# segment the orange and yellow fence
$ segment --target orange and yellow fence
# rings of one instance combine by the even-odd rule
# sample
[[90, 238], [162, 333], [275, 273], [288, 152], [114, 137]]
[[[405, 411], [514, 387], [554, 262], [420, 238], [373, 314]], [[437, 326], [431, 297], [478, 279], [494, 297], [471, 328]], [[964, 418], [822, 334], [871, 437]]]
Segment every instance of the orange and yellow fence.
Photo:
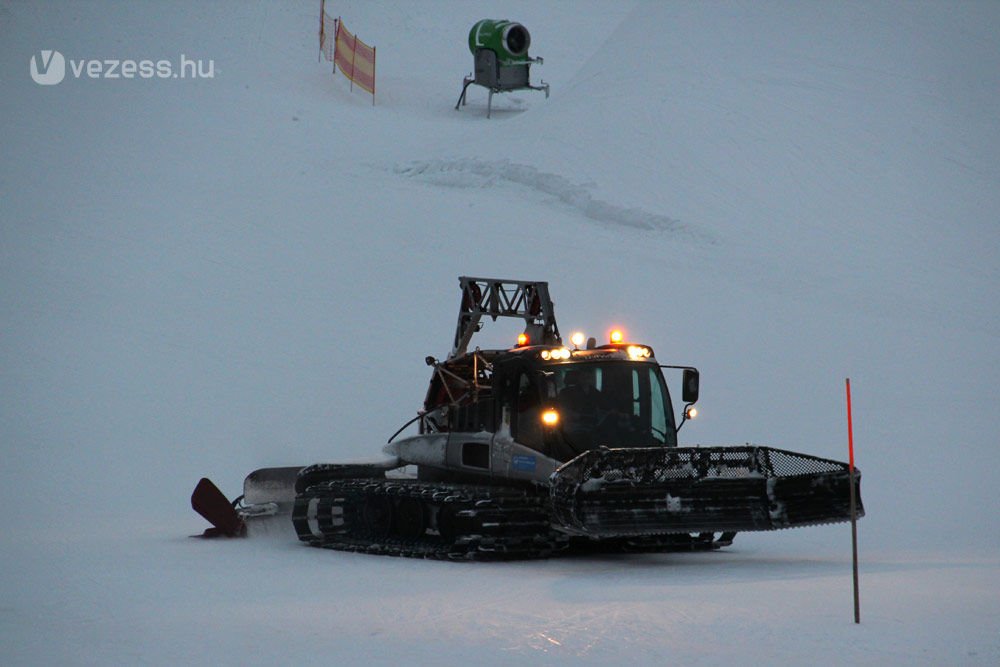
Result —
[[338, 68], [351, 82], [351, 90], [355, 84], [372, 95], [373, 105], [375, 100], [375, 77], [376, 49], [360, 40], [345, 27], [341, 18], [333, 19], [325, 13], [325, 0], [321, 0], [320, 33], [320, 50], [327, 60], [334, 63], [334, 71]]

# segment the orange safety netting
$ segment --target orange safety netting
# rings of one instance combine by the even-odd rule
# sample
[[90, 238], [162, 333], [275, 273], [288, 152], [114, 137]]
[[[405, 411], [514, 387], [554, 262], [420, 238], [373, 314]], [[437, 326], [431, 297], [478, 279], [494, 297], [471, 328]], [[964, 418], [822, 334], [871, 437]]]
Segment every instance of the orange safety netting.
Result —
[[334, 61], [336, 65], [347, 78], [374, 96], [375, 92], [375, 48], [366, 44], [345, 28], [342, 21], [338, 20], [335, 43]]

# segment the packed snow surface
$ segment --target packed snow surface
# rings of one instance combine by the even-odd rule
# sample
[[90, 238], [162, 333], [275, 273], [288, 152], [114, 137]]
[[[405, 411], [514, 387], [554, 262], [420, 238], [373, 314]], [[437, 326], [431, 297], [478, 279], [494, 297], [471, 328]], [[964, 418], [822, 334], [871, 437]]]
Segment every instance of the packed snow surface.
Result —
[[[0, 455], [0, 664], [747, 664], [1000, 665], [1000, 518], [997, 389], [1000, 365], [1000, 6], [995, 2], [327, 2], [327, 9], [377, 50], [377, 96], [373, 100], [317, 58], [318, 2], [0, 3]], [[548, 280], [562, 329], [603, 337], [614, 324], [655, 349], [660, 362], [695, 365], [703, 372], [699, 418], [680, 431], [683, 445], [759, 444], [846, 460], [845, 378], [852, 378], [856, 446], [867, 516], [860, 522], [862, 624], [853, 624], [849, 527], [842, 525], [739, 536], [717, 553], [582, 557], [510, 564], [458, 564], [346, 554], [302, 547], [286, 523], [259, 525], [248, 540], [189, 540], [206, 526], [188, 507], [189, 492], [203, 475], [235, 497], [247, 472], [259, 467], [378, 458], [384, 440], [419, 408], [428, 377], [424, 356], [445, 356], [453, 334], [459, 274]], [[551, 83], [551, 99], [532, 91], [495, 96], [492, 120], [485, 119], [486, 92], [472, 86], [465, 108], [453, 109], [471, 62], [466, 31], [483, 17], [516, 19], [531, 31], [532, 79]], [[167, 61], [177, 65], [195, 60], [211, 78], [93, 78], [82, 61]], [[67, 77], [55, 86], [34, 83], [28, 63], [45, 49], [65, 56]], [[517, 330], [496, 326], [478, 344], [507, 346]]]

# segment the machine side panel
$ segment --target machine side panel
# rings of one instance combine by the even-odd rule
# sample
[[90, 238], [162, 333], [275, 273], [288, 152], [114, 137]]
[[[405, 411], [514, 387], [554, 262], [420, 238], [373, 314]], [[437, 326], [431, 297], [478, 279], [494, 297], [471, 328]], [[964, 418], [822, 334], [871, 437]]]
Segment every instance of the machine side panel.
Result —
[[449, 434], [445, 432], [417, 435], [397, 440], [385, 446], [382, 450], [388, 455], [398, 457], [402, 464], [424, 465], [437, 468], [447, 468], [447, 446]]

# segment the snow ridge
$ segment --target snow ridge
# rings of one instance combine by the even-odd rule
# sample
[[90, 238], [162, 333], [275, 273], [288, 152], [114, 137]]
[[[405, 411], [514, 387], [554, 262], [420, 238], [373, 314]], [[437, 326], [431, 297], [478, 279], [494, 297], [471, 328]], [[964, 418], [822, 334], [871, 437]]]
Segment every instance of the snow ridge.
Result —
[[487, 161], [470, 158], [414, 161], [397, 165], [393, 171], [400, 175], [421, 180], [435, 185], [459, 188], [489, 188], [508, 183], [524, 187], [537, 192], [555, 197], [558, 201], [575, 209], [586, 218], [608, 225], [658, 232], [667, 232], [701, 243], [714, 243], [714, 238], [706, 232], [668, 216], [635, 207], [626, 207], [598, 199], [591, 194], [592, 187], [575, 183], [560, 175], [541, 171], [534, 167], [505, 160]]

